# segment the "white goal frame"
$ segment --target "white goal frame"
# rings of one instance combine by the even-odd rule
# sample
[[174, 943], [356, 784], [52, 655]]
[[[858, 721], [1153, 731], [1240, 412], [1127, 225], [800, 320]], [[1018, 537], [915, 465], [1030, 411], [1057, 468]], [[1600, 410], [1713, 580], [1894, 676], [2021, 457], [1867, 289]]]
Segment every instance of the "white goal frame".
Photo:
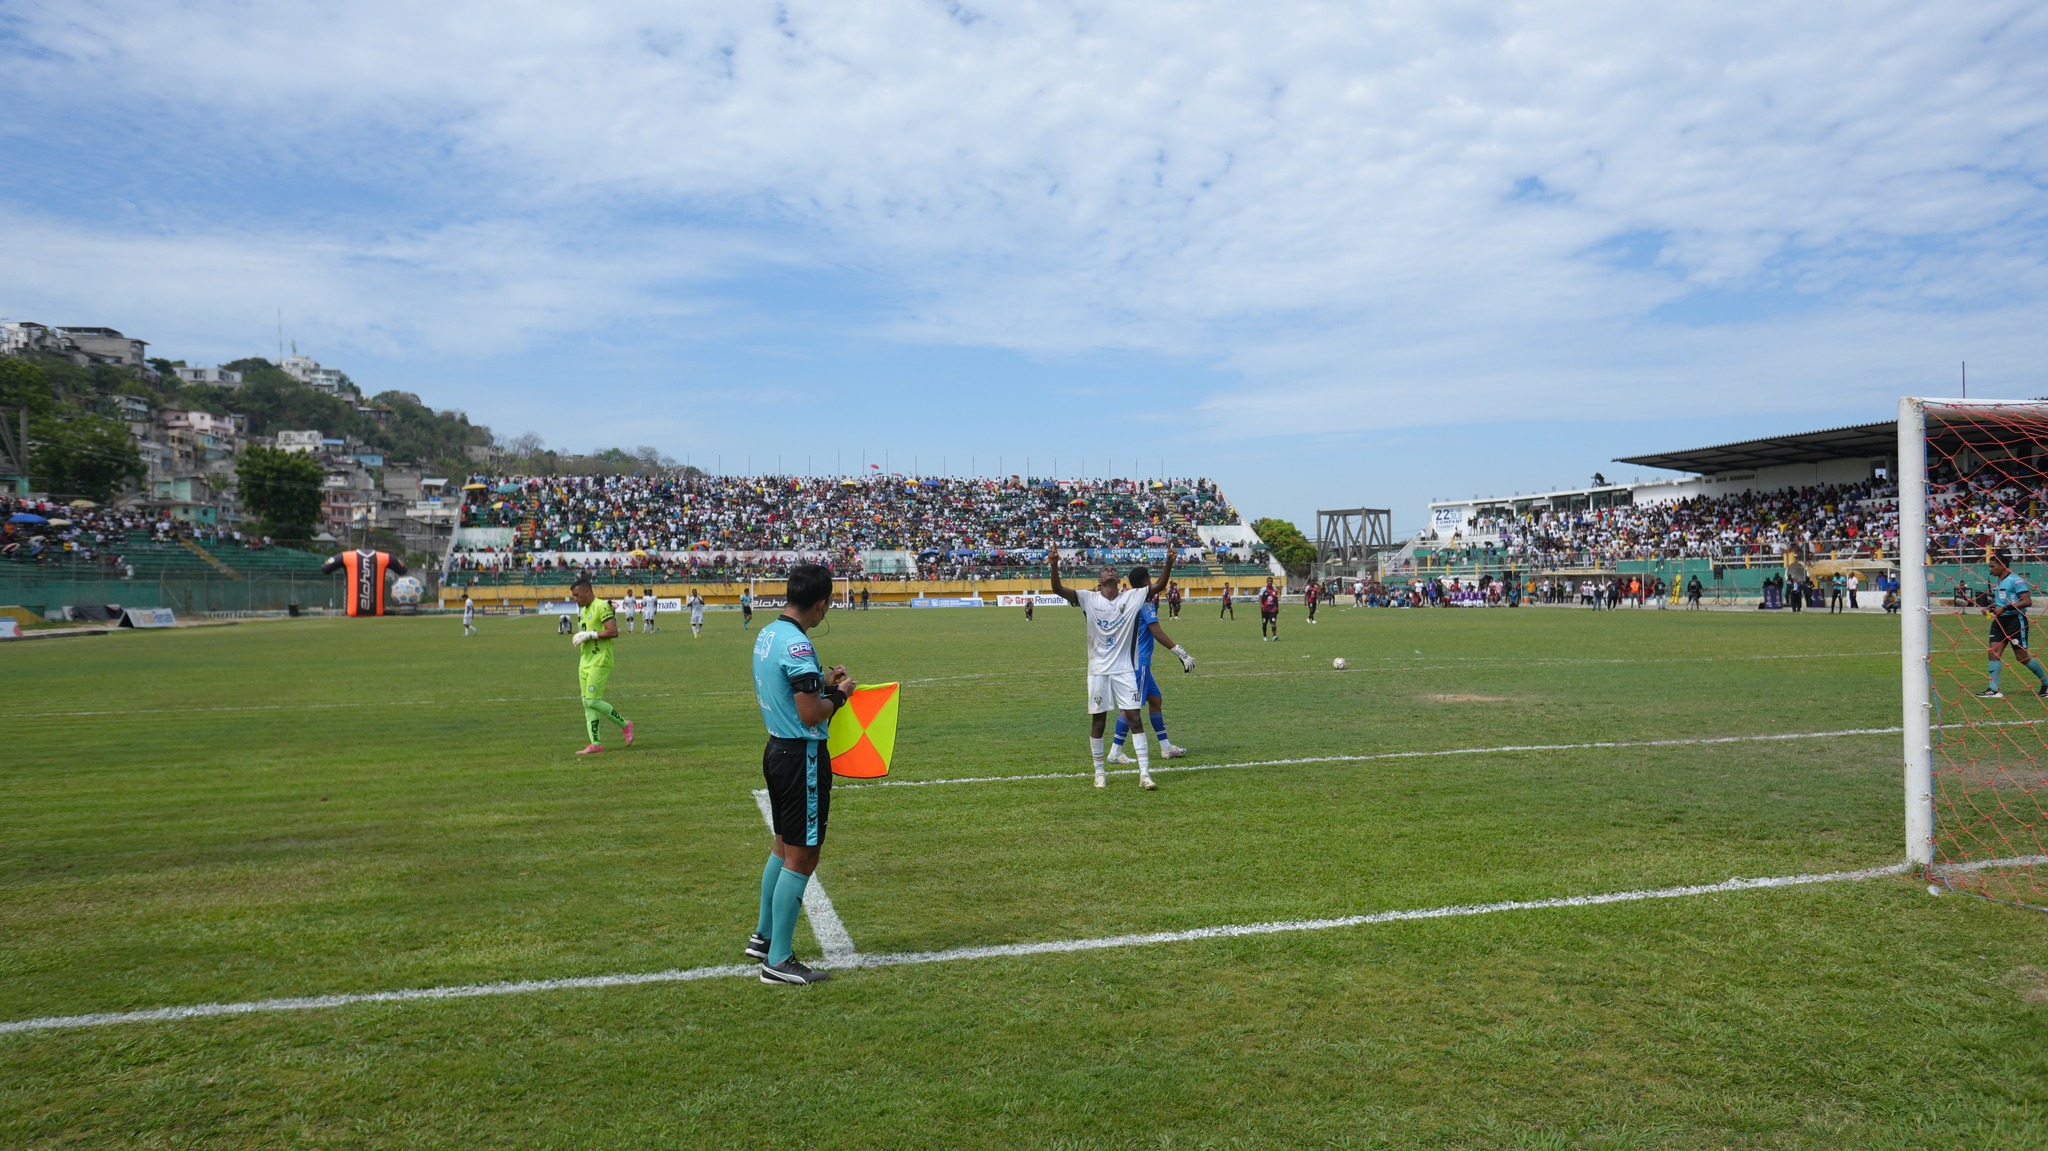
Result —
[[1904, 397], [1899, 400], [1897, 462], [1902, 697], [1904, 826], [1908, 862], [1924, 867], [1932, 865], [1934, 833], [1932, 782], [1931, 617], [1927, 580], [1926, 398]]
[[1928, 502], [1927, 463], [1928, 406], [1933, 405], [1944, 412], [1977, 410], [1989, 413], [2000, 409], [2048, 407], [2040, 400], [1909, 397], [1899, 399], [1897, 445], [1902, 703], [1906, 859], [1925, 869], [1934, 869], [1935, 818], [1933, 788], [1933, 718], [1931, 642], [1932, 608], [1928, 583], [1927, 524]]

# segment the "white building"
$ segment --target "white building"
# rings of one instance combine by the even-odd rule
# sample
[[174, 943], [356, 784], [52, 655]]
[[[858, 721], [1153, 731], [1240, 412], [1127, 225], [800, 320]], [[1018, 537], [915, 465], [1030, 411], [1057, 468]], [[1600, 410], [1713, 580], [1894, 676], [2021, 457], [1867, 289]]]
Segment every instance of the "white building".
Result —
[[243, 383], [242, 373], [217, 367], [211, 368], [188, 367], [175, 369], [177, 377], [184, 382], [235, 387]]
[[279, 366], [289, 376], [308, 387], [334, 395], [347, 387], [345, 376], [340, 370], [324, 368], [311, 357], [294, 354], [285, 358]]
[[279, 450], [295, 453], [311, 454], [318, 453], [321, 449], [324, 437], [319, 430], [281, 430], [275, 436], [276, 446]]

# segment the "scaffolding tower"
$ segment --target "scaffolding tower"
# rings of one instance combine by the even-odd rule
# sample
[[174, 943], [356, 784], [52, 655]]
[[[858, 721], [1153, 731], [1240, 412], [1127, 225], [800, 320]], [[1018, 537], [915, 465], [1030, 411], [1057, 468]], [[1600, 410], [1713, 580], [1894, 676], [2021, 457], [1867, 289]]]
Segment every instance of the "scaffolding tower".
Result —
[[1317, 560], [1315, 574], [1317, 579], [1377, 579], [1382, 556], [1394, 548], [1390, 510], [1375, 508], [1318, 510]]

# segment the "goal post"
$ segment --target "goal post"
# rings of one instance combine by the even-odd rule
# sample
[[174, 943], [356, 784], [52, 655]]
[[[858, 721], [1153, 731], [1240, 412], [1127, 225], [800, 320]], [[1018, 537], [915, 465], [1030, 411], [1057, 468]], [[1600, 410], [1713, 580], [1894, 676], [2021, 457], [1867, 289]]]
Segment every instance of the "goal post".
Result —
[[1906, 858], [1915, 865], [1928, 866], [1933, 862], [1932, 723], [1927, 556], [1926, 411], [1922, 400], [1910, 397], [1900, 399], [1898, 419], [1899, 555], [1905, 818]]
[[2016, 401], [1903, 398], [1898, 408], [1897, 507], [1906, 855], [1934, 884], [1994, 900], [2037, 908], [2048, 907], [2048, 669], [2037, 653], [2048, 641], [2030, 635], [2019, 582], [2003, 582], [1994, 567], [2000, 555], [2048, 614], [2048, 400]]

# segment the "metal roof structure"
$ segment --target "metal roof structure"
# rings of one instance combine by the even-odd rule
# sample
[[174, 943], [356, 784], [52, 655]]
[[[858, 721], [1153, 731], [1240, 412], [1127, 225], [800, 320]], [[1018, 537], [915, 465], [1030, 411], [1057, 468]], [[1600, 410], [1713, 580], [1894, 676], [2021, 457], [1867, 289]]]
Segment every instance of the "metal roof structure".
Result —
[[1813, 463], [1850, 458], [1887, 458], [1897, 453], [1898, 424], [1893, 420], [1684, 450], [1616, 458], [1618, 462], [1710, 475], [1784, 465]]

